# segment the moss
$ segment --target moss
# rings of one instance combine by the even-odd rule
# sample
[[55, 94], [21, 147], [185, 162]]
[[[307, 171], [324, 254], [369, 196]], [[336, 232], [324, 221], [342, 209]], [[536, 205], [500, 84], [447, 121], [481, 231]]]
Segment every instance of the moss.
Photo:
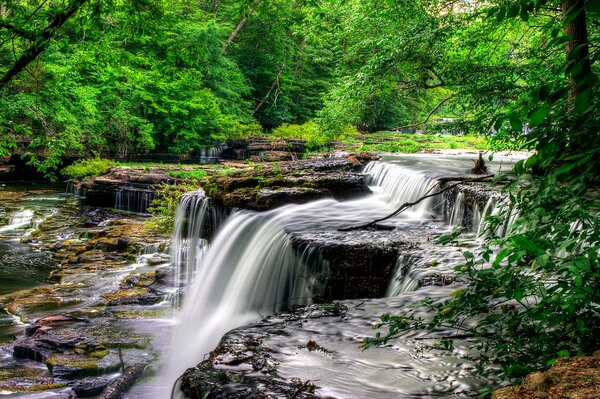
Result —
[[99, 368], [97, 360], [86, 356], [78, 355], [74, 355], [54, 354], [46, 360], [46, 365], [50, 371], [57, 367], [62, 367], [80, 370], [78, 374], [87, 375], [95, 374], [98, 372]]
[[68, 385], [65, 383], [48, 383], [50, 384], [45, 384], [37, 385], [29, 387], [23, 389], [19, 389], [15, 392], [35, 392], [53, 389], [57, 389], [66, 387]]
[[108, 349], [104, 348], [105, 349], [98, 349], [90, 353], [89, 354], [90, 357], [97, 359], [102, 359], [108, 355], [110, 353]]

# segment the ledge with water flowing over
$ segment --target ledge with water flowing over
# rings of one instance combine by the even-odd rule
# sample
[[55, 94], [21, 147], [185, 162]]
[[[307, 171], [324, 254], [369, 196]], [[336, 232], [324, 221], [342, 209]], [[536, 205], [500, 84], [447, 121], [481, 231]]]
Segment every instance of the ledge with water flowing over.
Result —
[[[279, 389], [300, 397], [312, 397], [314, 389], [318, 397], [390, 397], [423, 398], [433, 396], [450, 397], [471, 392], [484, 382], [472, 378], [468, 371], [474, 368], [465, 345], [449, 356], [439, 353], [423, 356], [423, 349], [451, 331], [440, 331], [439, 336], [409, 337], [373, 354], [362, 355], [357, 347], [361, 339], [371, 334], [370, 327], [385, 309], [415, 305], [427, 295], [439, 301], [461, 284], [454, 280], [452, 271], [462, 257], [459, 248], [435, 245], [433, 238], [452, 229], [452, 222], [463, 225], [466, 211], [454, 210], [457, 206], [474, 208], [470, 212], [481, 217], [490, 211], [476, 195], [462, 195], [462, 200], [456, 199], [463, 191], [427, 199], [386, 221], [385, 230], [366, 229], [340, 232], [340, 227], [367, 222], [389, 214], [402, 204], [419, 199], [437, 185], [441, 177], [467, 175], [472, 161], [468, 158], [446, 160], [424, 154], [370, 163], [365, 170], [373, 194], [350, 200], [321, 199], [300, 205], [288, 205], [266, 212], [239, 212], [232, 215], [196, 265], [196, 280], [184, 298], [181, 327], [174, 342], [198, 342], [198, 349], [185, 345], [185, 354], [175, 350], [177, 365], [169, 370], [180, 370], [183, 363], [198, 360], [219, 341], [215, 338], [230, 329], [274, 311], [285, 311], [287, 305], [326, 298], [349, 298], [389, 296], [378, 300], [367, 299], [357, 302], [342, 302], [352, 309], [341, 321], [339, 316], [303, 320], [299, 326], [287, 326], [285, 322], [275, 327], [267, 323], [261, 334], [244, 335], [245, 328], [241, 328], [225, 338], [204, 364], [188, 370], [181, 386], [199, 390], [187, 394], [192, 397], [210, 392], [219, 395], [226, 389], [234, 397], [243, 397], [248, 391], [257, 397], [266, 397]], [[260, 343], [266, 343], [265, 350], [272, 364], [263, 371], [261, 356], [254, 360], [253, 354]], [[382, 376], [369, 381], [357, 378], [361, 374]], [[240, 337], [259, 344], [238, 346]], [[453, 210], [445, 211], [449, 198], [454, 198]], [[463, 245], [477, 245], [472, 235]], [[207, 379], [203, 389], [198, 379]]]
[[208, 183], [206, 188], [209, 193], [218, 203], [227, 208], [238, 208], [258, 210], [266, 210], [290, 203], [304, 203], [325, 197], [344, 198], [365, 194], [369, 192], [364, 174], [358, 172], [366, 160], [375, 158], [365, 154], [363, 158], [345, 158], [321, 159], [265, 164], [259, 168], [234, 172], [224, 176], [213, 177]]

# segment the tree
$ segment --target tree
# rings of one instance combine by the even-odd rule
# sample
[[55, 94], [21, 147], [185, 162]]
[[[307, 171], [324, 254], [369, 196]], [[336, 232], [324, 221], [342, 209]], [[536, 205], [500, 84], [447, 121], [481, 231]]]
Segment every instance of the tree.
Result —
[[[410, 312], [397, 316], [383, 315], [381, 326], [388, 326], [388, 333], [366, 341], [366, 346], [384, 342], [409, 329], [449, 326], [480, 337], [481, 372], [490, 361], [499, 364], [508, 378], [519, 378], [530, 370], [550, 366], [558, 357], [588, 354], [600, 348], [600, 260], [600, 222], [597, 200], [590, 193], [600, 182], [597, 172], [600, 168], [600, 146], [598, 100], [591, 95], [598, 87], [596, 68], [597, 51], [589, 51], [598, 41], [596, 34], [586, 40], [585, 29], [588, 23], [597, 24], [598, 10], [595, 1], [534, 2], [508, 1], [474, 8], [461, 17], [479, 27], [491, 22], [498, 28], [518, 23], [524, 31], [537, 30], [535, 46], [524, 50], [514, 47], [510, 56], [521, 64], [517, 89], [505, 104], [494, 104], [495, 112], [488, 117], [497, 130], [500, 141], [518, 140], [521, 145], [536, 151], [529, 159], [517, 163], [511, 173], [500, 177], [511, 180], [503, 189], [509, 200], [501, 215], [488, 218], [488, 236], [479, 254], [464, 250], [465, 263], [457, 268], [458, 277], [465, 285], [442, 303], [429, 302], [432, 317], [423, 320]], [[498, 227], [516, 212], [518, 216], [512, 228], [506, 235], [498, 233]], [[456, 235], [442, 236], [440, 241], [453, 241]], [[442, 342], [452, 350], [452, 339]], [[525, 122], [531, 130], [525, 135], [523, 128]], [[481, 122], [487, 118], [476, 116]]]

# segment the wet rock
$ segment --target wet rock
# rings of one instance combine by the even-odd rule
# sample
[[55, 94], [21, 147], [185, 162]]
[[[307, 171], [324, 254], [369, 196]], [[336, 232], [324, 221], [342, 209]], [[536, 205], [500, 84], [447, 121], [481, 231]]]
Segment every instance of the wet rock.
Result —
[[393, 275], [398, 257], [400, 253], [413, 250], [417, 247], [401, 231], [362, 230], [349, 232], [331, 231], [308, 231], [297, 233], [290, 233], [292, 247], [299, 253], [304, 253], [309, 250], [326, 262], [328, 269], [324, 271], [321, 299], [326, 300], [362, 298], [383, 296]]
[[319, 160], [309, 160], [267, 165], [262, 168], [246, 171], [238, 171], [225, 176], [214, 177], [209, 182], [206, 188], [217, 204], [230, 208], [243, 208], [259, 210], [271, 209], [286, 203], [304, 203], [318, 198], [329, 197], [342, 198], [370, 192], [365, 182], [365, 176], [355, 171], [361, 166], [346, 159], [321, 159]]
[[305, 381], [295, 378], [287, 379], [279, 377], [277, 373], [278, 364], [270, 354], [270, 350], [262, 346], [262, 339], [253, 337], [263, 335], [267, 332], [275, 333], [283, 326], [298, 323], [311, 318], [343, 315], [346, 308], [333, 304], [294, 308], [290, 313], [269, 317], [257, 324], [234, 330], [227, 334], [216, 349], [209, 354], [208, 359], [193, 368], [188, 369], [181, 378], [181, 388], [187, 398], [266, 398], [277, 397], [314, 398], [315, 384], [310, 381]]
[[65, 386], [66, 384], [56, 382], [45, 368], [23, 368], [16, 366], [14, 367], [4, 367], [0, 368], [0, 391], [5, 395], [8, 393], [30, 392], [41, 391], [46, 389], [59, 388]]
[[17, 338], [13, 345], [13, 357], [21, 359], [29, 359], [43, 363], [55, 353], [62, 353], [77, 349], [85, 351], [91, 351], [101, 343], [96, 339], [83, 335], [80, 330], [75, 328], [63, 329], [49, 329], [47, 328], [40, 334], [40, 328], [34, 329], [24, 337]]
[[23, 290], [0, 296], [0, 307], [2, 307], [12, 314], [20, 317], [22, 321], [28, 321], [28, 315], [36, 311], [47, 308], [55, 310], [62, 307], [66, 307], [81, 303], [81, 299], [77, 297], [82, 293], [83, 285], [78, 283], [68, 283], [68, 284], [41, 286], [27, 290]]
[[262, 137], [256, 137], [248, 140], [231, 140], [227, 142], [228, 147], [222, 152], [222, 157], [226, 159], [235, 159], [240, 160], [247, 159], [251, 159], [259, 161], [274, 160], [301, 159], [305, 150], [305, 141], [292, 139], [287, 140], [283, 139], [277, 139]]
[[106, 388], [109, 383], [109, 380], [105, 378], [86, 378], [75, 383], [72, 387], [73, 390], [78, 397], [91, 397], [98, 396]]
[[152, 288], [132, 288], [118, 291], [114, 293], [106, 294], [105, 297], [108, 301], [106, 306], [138, 305], [152, 305], [162, 301], [164, 294]]
[[118, 371], [121, 366], [118, 359], [97, 359], [90, 356], [75, 354], [53, 354], [46, 362], [48, 369], [54, 378], [61, 379], [72, 379], [79, 378]]

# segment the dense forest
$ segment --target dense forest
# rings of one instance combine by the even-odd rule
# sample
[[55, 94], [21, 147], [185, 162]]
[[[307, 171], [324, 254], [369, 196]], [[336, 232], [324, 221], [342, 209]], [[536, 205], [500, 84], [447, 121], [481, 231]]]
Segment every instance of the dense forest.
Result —
[[[598, 112], [598, 59], [600, 55], [600, 0], [212, 0], [208, 1], [90, 0], [0, 1], [0, 155], [22, 154], [44, 174], [57, 169], [65, 156], [86, 157], [95, 153], [120, 159], [138, 153], [186, 153], [231, 139], [287, 130], [308, 140], [313, 150], [356, 129], [362, 132], [410, 129], [491, 136], [493, 148], [533, 150], [536, 154], [516, 164], [511, 176], [500, 176], [512, 205], [520, 213], [513, 235], [489, 238], [479, 254], [463, 251], [467, 262], [457, 270], [470, 284], [443, 304], [432, 305], [435, 320], [426, 322], [406, 316], [385, 316], [382, 321], [390, 330], [370, 343], [382, 343], [406, 329], [447, 325], [463, 328], [472, 315], [485, 315], [483, 322], [467, 331], [489, 339], [482, 345], [493, 352], [508, 377], [520, 377], [532, 369], [549, 365], [559, 357], [593, 352], [600, 347], [598, 252], [600, 248], [600, 223], [594, 196], [598, 189], [600, 165], [600, 116]], [[497, 226], [510, 216], [510, 208], [507, 215], [495, 215]]]
[[[569, 81], [577, 80], [577, 110], [593, 106], [591, 91], [598, 81], [589, 69], [599, 55], [597, 46], [582, 47], [586, 42], [598, 43], [598, 7], [595, 1], [402, 1], [184, 1], [5, 1], [1, 3], [0, 48], [1, 129], [0, 152], [5, 155], [15, 148], [21, 153], [28, 153], [43, 171], [56, 167], [64, 154], [83, 156], [96, 152], [118, 157], [147, 152], [183, 153], [232, 138], [256, 135], [285, 124], [317, 123], [315, 143], [324, 143], [354, 126], [365, 132], [406, 127], [436, 129], [435, 118], [448, 117], [460, 126], [454, 130], [477, 135], [500, 131], [505, 143], [520, 138], [518, 145], [533, 146], [535, 141], [520, 134], [538, 125], [556, 126], [567, 104]], [[570, 25], [583, 26], [581, 37], [569, 37]], [[565, 75], [565, 44], [572, 49]], [[591, 118], [577, 119], [581, 132]]]

